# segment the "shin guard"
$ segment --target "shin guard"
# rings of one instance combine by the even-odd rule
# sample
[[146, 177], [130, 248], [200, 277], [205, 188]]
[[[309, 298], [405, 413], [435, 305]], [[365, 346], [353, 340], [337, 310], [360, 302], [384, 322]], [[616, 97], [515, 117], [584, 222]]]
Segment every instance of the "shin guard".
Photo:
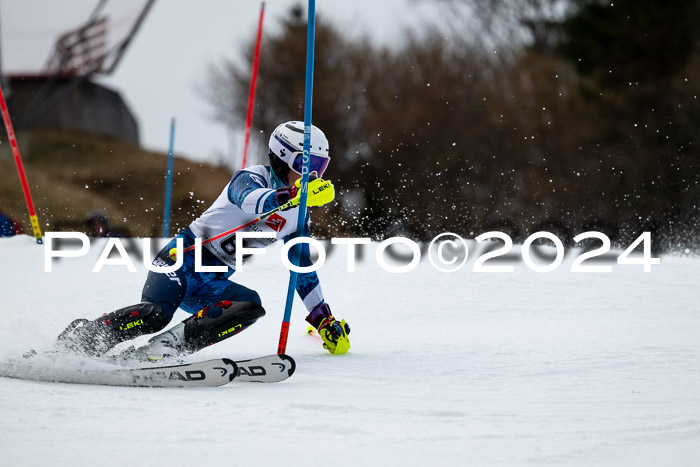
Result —
[[127, 354], [132, 358], [155, 361], [167, 358], [184, 356], [195, 352], [207, 346], [223, 340], [236, 334], [249, 326], [266, 313], [258, 303], [245, 301], [241, 302], [221, 301], [210, 307], [206, 307], [196, 314], [167, 330], [151, 338], [147, 344], [137, 349], [128, 349]]
[[192, 352], [221, 341], [238, 333], [250, 326], [265, 314], [264, 308], [255, 302], [245, 301], [238, 302], [226, 301], [221, 301], [210, 307], [205, 308], [195, 315], [184, 321], [184, 334], [187, 345]]
[[58, 344], [63, 346], [70, 350], [91, 355], [100, 355], [106, 352], [119, 343], [144, 334], [149, 334], [162, 330], [171, 319], [160, 306], [153, 303], [144, 302], [135, 305], [129, 306], [102, 316], [93, 321], [81, 320], [76, 320], [67, 327], [58, 337]]

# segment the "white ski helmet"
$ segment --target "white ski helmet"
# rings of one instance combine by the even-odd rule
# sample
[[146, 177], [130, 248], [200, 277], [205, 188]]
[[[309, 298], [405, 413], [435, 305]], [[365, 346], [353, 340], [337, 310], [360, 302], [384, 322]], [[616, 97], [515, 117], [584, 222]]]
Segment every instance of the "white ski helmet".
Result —
[[[304, 137], [304, 123], [299, 121], [291, 121], [281, 124], [272, 132], [269, 142], [269, 154], [271, 166], [275, 174], [284, 182], [290, 170], [300, 174], [302, 173]], [[312, 124], [310, 138], [311, 146], [310, 150], [309, 173], [315, 173], [317, 177], [321, 177], [327, 167], [330, 160], [329, 153], [329, 143], [324, 133], [318, 128]]]

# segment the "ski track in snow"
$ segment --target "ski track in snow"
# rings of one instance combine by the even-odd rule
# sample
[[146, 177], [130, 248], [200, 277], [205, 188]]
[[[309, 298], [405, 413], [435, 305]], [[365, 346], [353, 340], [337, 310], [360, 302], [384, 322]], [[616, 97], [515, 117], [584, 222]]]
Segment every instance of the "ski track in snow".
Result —
[[[331, 357], [314, 338], [307, 336], [304, 305], [296, 298], [287, 350], [297, 361], [297, 372], [290, 380], [274, 385], [234, 383], [220, 388], [176, 389], [132, 388], [46, 383], [0, 378], [0, 466], [157, 465], [324, 465], [696, 465], [700, 458], [700, 319], [697, 286], [700, 258], [667, 256], [647, 274], [639, 266], [613, 265], [613, 273], [570, 273], [571, 254], [554, 273], [538, 274], [515, 262], [515, 273], [473, 273], [474, 254], [460, 272], [450, 274], [436, 271], [425, 258], [412, 273], [394, 274], [381, 270], [374, 260], [374, 243], [352, 273], [346, 272], [346, 251], [336, 246], [319, 272], [327, 300], [337, 317], [346, 319], [352, 328], [350, 353]], [[27, 349], [47, 349], [66, 324], [76, 317], [91, 318], [138, 301], [146, 271], [136, 260], [138, 272], [130, 273], [123, 267], [107, 265], [101, 273], [91, 272], [105, 242], [94, 242], [86, 257], [54, 260], [53, 273], [44, 273], [44, 249], [27, 236], [0, 239], [4, 309], [0, 338], [0, 361], [17, 357]], [[259, 291], [268, 314], [247, 331], [199, 353], [196, 359], [223, 356], [240, 359], [275, 353], [289, 275], [279, 260], [279, 246], [273, 246], [232, 278]], [[179, 310], [172, 325], [188, 316]]]

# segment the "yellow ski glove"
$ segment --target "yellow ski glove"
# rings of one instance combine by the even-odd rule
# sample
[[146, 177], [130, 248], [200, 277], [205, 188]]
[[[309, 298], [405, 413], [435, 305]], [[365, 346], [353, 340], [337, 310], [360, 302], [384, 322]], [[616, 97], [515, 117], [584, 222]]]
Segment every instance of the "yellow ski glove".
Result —
[[[335, 191], [332, 182], [319, 178], [317, 178], [308, 182], [307, 206], [312, 207], [322, 206], [333, 201], [335, 197]], [[299, 205], [301, 192], [300, 190], [301, 182], [301, 178], [295, 182], [295, 195], [292, 199], [295, 205]]]
[[306, 321], [313, 325], [317, 330], [324, 343], [323, 346], [332, 354], [337, 355], [346, 353], [350, 348], [348, 335], [350, 332], [350, 326], [343, 320], [339, 323], [332, 315], [328, 304], [322, 303], [314, 308], [306, 317]]
[[344, 354], [350, 349], [348, 334], [350, 330], [349, 326], [344, 319], [339, 323], [332, 315], [323, 319], [318, 329], [319, 334], [324, 342], [323, 346], [333, 355]]

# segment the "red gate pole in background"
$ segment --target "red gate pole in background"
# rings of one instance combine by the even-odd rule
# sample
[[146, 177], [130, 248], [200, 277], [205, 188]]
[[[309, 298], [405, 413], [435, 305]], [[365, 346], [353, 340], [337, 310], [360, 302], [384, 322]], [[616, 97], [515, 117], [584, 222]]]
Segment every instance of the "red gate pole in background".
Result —
[[8, 111], [2, 86], [0, 84], [0, 108], [11, 146], [14, 159], [19, 175], [23, 190], [29, 213], [34, 236], [39, 244], [43, 243], [42, 234], [32, 200], [30, 192], [16, 139]]
[[243, 156], [242, 157], [241, 168], [245, 168], [247, 165], [247, 158], [252, 120], [254, 99], [258, 70], [260, 47], [262, 36], [262, 31], [265, 3], [266, 2], [262, 2], [260, 12], [255, 50], [252, 71], [252, 72], [246, 120], [244, 140]]

